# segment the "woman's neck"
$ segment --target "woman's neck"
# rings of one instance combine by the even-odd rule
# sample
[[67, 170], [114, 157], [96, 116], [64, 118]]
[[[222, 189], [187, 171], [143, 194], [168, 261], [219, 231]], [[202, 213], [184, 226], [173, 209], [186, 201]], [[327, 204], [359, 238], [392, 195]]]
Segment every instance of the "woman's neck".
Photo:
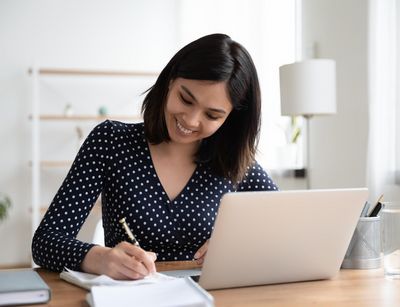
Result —
[[150, 145], [154, 149], [160, 154], [166, 158], [167, 157], [171, 158], [172, 159], [179, 159], [183, 161], [190, 161], [194, 164], [193, 160], [194, 156], [197, 151], [199, 145], [194, 143], [190, 144], [182, 144], [171, 142], [165, 142], [155, 145]]

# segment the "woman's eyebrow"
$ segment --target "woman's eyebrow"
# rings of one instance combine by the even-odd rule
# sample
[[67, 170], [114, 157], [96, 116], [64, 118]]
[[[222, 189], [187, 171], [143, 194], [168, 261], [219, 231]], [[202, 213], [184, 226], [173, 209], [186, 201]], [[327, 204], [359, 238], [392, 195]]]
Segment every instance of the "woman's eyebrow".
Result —
[[[181, 85], [182, 90], [186, 93], [196, 102], [198, 102], [196, 98], [191, 92], [188, 88], [183, 85]], [[222, 109], [212, 108], [207, 108], [211, 111], [216, 112], [223, 114], [226, 114], [226, 111]]]

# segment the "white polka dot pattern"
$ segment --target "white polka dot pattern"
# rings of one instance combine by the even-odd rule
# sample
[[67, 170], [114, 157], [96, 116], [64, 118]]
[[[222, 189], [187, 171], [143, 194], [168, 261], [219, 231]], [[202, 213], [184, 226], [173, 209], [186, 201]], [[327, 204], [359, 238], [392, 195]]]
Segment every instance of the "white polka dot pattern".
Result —
[[99, 195], [102, 194], [102, 213], [106, 246], [112, 247], [126, 238], [118, 221], [124, 217], [143, 248], [157, 253], [159, 261], [192, 259], [195, 252], [210, 236], [213, 227], [221, 197], [227, 192], [242, 191], [277, 190], [275, 185], [263, 169], [256, 163], [248, 172], [244, 180], [235, 187], [231, 181], [214, 175], [207, 165], [199, 164], [185, 187], [174, 200], [169, 200], [156, 174], [144, 134], [143, 124], [127, 124], [114, 121], [105, 121], [97, 126], [90, 134], [82, 146], [67, 176], [52, 202], [34, 236], [32, 244], [32, 252], [35, 263], [52, 270], [60, 271], [65, 267], [80, 271], [80, 265], [87, 252], [94, 245], [77, 240], [76, 236]]

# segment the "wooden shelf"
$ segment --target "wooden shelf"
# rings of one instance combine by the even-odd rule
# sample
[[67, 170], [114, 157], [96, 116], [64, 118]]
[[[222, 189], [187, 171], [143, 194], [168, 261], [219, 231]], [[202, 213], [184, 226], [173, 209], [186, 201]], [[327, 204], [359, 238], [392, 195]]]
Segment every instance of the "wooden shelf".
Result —
[[[52, 68], [42, 68], [37, 71], [41, 75], [58, 75], [63, 76], [61, 75], [84, 76], [97, 76], [102, 77], [100, 76], [109, 77], [107, 76], [116, 77], [155, 77], [159, 75], [159, 72], [143, 71], [134, 71], [112, 70], [101, 70], [79, 69], [74, 69]], [[29, 74], [32, 74], [32, 67], [28, 71]]]
[[[69, 116], [63, 115], [49, 114], [45, 114], [47, 115], [41, 115], [40, 114], [39, 119], [45, 121], [102, 121], [107, 119], [116, 120], [125, 120], [138, 121], [142, 120], [142, 116], [117, 115], [107, 115], [103, 116], [97, 115], [73, 115]], [[32, 121], [33, 116], [29, 114], [29, 119], [31, 119]]]
[[[73, 161], [65, 160], [43, 160], [41, 161], [40, 162], [40, 167], [43, 168], [64, 168], [69, 167], [72, 165]], [[30, 168], [32, 165], [32, 161], [30, 161], [29, 164]]]
[[53, 160], [55, 161], [49, 160], [44, 160], [40, 161], [40, 166], [43, 168], [62, 168], [69, 167], [72, 165], [73, 161], [69, 161], [65, 160], [64, 161], [60, 160], [61, 161]]
[[[32, 175], [32, 205], [30, 209], [31, 213], [32, 236], [37, 228], [50, 203], [41, 204], [48, 201], [41, 196], [43, 190], [47, 190], [50, 188], [42, 186], [41, 173], [43, 173], [43, 177], [56, 174], [60, 175], [72, 166], [73, 160], [55, 160], [50, 156], [46, 158], [50, 160], [40, 159], [41, 135], [44, 131], [51, 131], [56, 124], [66, 125], [71, 129], [79, 128], [86, 125], [96, 124], [108, 119], [126, 122], [140, 122], [144, 119], [136, 108], [130, 110], [133, 112], [124, 112], [121, 109], [114, 111], [121, 114], [115, 114], [99, 115], [97, 110], [90, 111], [68, 115], [61, 109], [52, 111], [48, 108], [41, 108], [41, 79], [45, 80], [56, 79], [60, 81], [73, 81], [84, 86], [88, 80], [90, 84], [94, 78], [102, 83], [112, 81], [110, 85], [122, 83], [136, 83], [136, 79], [148, 82], [153, 82], [158, 76], [160, 72], [134, 70], [136, 71], [120, 70], [64, 68], [57, 67], [53, 68], [39, 67], [35, 66], [28, 69], [32, 83], [32, 112], [29, 116], [32, 126], [32, 159], [29, 163]], [[101, 213], [101, 205], [99, 199], [93, 209], [97, 216]], [[76, 130], [79, 141], [83, 132]], [[88, 90], [93, 90], [90, 86]], [[47, 88], [42, 88], [45, 92]], [[50, 101], [50, 97], [46, 98]]]

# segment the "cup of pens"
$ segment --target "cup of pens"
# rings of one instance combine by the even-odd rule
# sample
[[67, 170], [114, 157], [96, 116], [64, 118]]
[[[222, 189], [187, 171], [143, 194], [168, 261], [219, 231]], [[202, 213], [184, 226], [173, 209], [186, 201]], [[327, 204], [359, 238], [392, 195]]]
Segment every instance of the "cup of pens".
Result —
[[367, 202], [357, 224], [342, 264], [342, 268], [347, 269], [369, 269], [380, 268], [382, 263], [381, 250], [381, 220], [379, 213], [383, 205], [378, 201], [374, 208], [368, 214], [369, 203]]

